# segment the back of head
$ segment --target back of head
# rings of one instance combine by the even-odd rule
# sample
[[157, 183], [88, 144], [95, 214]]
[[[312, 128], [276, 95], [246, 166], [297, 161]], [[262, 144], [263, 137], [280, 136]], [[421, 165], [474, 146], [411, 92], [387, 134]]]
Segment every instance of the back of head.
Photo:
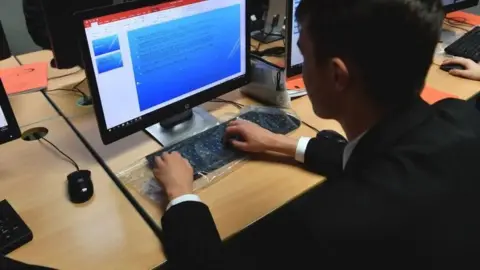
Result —
[[425, 78], [431, 64], [436, 45], [438, 41], [444, 16], [441, 0], [302, 0], [297, 10], [297, 18], [301, 26], [306, 28], [314, 43], [316, 61], [322, 61], [337, 57], [342, 59], [357, 71], [358, 76], [369, 96], [374, 101], [382, 106], [391, 107], [401, 106], [420, 94], [425, 82]]

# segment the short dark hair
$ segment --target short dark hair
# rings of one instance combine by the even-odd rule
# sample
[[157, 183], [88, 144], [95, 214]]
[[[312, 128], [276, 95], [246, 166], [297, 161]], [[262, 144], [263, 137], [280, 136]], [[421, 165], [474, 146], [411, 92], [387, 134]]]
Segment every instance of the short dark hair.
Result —
[[419, 95], [423, 88], [428, 71], [430, 67], [435, 49], [438, 42], [444, 16], [441, 0], [302, 0], [297, 10], [296, 16], [301, 26], [305, 28], [314, 41], [315, 51], [315, 60], [320, 61], [335, 57], [340, 57], [357, 68], [370, 96], [381, 105], [390, 106], [401, 105]]

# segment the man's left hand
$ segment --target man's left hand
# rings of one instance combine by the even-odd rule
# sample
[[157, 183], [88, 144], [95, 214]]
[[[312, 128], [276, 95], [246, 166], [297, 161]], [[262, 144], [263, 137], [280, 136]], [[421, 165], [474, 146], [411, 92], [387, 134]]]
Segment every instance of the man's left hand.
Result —
[[164, 187], [170, 201], [181, 196], [193, 193], [193, 186], [194, 172], [188, 160], [184, 159], [177, 151], [172, 153], [165, 153], [160, 157], [156, 157], [155, 160], [157, 167], [153, 171], [156, 178], [163, 187]]

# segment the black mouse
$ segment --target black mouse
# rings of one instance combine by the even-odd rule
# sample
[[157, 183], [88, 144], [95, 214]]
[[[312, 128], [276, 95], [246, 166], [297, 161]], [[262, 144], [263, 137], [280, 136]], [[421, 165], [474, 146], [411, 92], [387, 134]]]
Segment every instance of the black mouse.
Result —
[[93, 195], [94, 191], [93, 184], [91, 178], [91, 172], [87, 170], [80, 170], [70, 174], [67, 178], [68, 186], [68, 192], [69, 198], [72, 203], [78, 204], [87, 202]]
[[454, 69], [461, 70], [465, 70], [465, 67], [463, 65], [459, 64], [442, 64], [440, 67], [441, 70], [448, 72], [451, 70], [456, 70]]

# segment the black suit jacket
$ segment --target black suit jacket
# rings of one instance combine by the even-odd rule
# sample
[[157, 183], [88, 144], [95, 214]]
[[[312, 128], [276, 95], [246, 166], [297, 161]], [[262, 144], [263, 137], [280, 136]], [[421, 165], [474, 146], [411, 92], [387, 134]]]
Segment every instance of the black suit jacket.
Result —
[[327, 176], [328, 180], [252, 226], [222, 246], [212, 218], [207, 207], [200, 203], [185, 203], [173, 207], [164, 215], [162, 222], [166, 238], [164, 244], [170, 263], [180, 269], [230, 269], [247, 262], [243, 269], [314, 269], [324, 267], [340, 269], [350, 267], [389, 269], [443, 268], [460, 269], [465, 264], [478, 270], [478, 260], [474, 260], [480, 253], [480, 113], [463, 101], [446, 100], [430, 106], [419, 99], [408, 106], [393, 113], [366, 133], [355, 148], [344, 170], [342, 166], [342, 156], [346, 142], [338, 137], [325, 136], [323, 132], [309, 143], [305, 157], [305, 165], [308, 169]]

